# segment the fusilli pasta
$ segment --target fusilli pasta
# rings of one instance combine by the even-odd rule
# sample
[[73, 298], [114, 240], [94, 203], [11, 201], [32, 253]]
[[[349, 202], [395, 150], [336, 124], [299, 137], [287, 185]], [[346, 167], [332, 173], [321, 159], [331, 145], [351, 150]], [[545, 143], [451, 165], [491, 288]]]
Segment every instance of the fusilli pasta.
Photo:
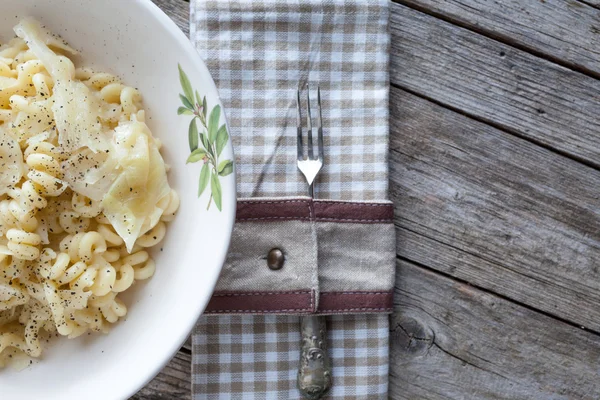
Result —
[[127, 314], [127, 308], [118, 295], [129, 289], [136, 281], [148, 279], [154, 274], [156, 266], [147, 250], [164, 240], [167, 222], [173, 219], [179, 206], [179, 196], [166, 182], [166, 168], [159, 152], [160, 142], [154, 139], [146, 124], [141, 95], [138, 90], [126, 85], [116, 76], [86, 68], [76, 68], [69, 57], [77, 52], [32, 20], [24, 20], [14, 29], [18, 36], [0, 47], [0, 187], [0, 368], [13, 358], [38, 357], [42, 354], [41, 340], [53, 333], [73, 338], [89, 331], [108, 332], [111, 325]]

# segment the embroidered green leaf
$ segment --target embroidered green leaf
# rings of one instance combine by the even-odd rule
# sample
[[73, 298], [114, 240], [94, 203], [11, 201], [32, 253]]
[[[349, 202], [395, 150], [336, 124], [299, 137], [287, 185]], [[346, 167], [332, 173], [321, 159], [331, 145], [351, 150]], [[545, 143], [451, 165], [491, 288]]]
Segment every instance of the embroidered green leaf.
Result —
[[185, 107], [179, 107], [177, 111], [177, 114], [180, 115], [193, 115], [193, 111]]
[[198, 129], [196, 124], [196, 120], [195, 118], [190, 121], [188, 134], [190, 151], [193, 152], [198, 148]]
[[222, 207], [222, 192], [221, 185], [217, 174], [211, 174], [211, 190], [213, 198], [218, 210], [221, 211]]
[[[185, 96], [191, 105], [194, 101], [194, 95], [191, 84], [188, 77], [181, 67], [182, 66], [178, 64], [180, 83], [185, 95]], [[192, 107], [189, 108], [193, 108], [193, 105]]]
[[193, 110], [193, 106], [192, 103], [183, 95], [181, 94], [179, 95], [182, 102], [185, 107], [190, 110]]
[[221, 109], [219, 105], [216, 105], [212, 110], [209, 118], [208, 125], [208, 135], [209, 143], [212, 144], [215, 142], [219, 126], [220, 115]]
[[185, 163], [195, 163], [201, 160], [205, 157], [206, 157], [206, 152], [203, 148], [198, 148], [192, 152]]
[[217, 133], [216, 144], [216, 149], [217, 155], [220, 155], [222, 151], [227, 143], [229, 138], [226, 126], [222, 125], [219, 129]]
[[230, 175], [233, 171], [233, 162], [230, 160], [224, 160], [219, 163], [218, 170], [218, 175], [224, 177]]
[[206, 120], [207, 114], [207, 105], [206, 96], [203, 97], [202, 105], [203, 109], [202, 108], [203, 116], [204, 120]]
[[206, 188], [208, 184], [211, 173], [210, 172], [210, 168], [208, 163], [205, 163], [202, 168], [201, 171], [199, 180], [198, 197], [200, 197]]

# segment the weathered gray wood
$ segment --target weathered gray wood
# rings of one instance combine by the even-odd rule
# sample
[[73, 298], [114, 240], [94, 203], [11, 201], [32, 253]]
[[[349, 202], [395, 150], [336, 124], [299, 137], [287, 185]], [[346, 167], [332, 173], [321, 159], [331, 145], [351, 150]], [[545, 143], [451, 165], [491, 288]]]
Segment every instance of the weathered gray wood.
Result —
[[596, 335], [550, 318], [464, 284], [459, 283], [405, 262], [398, 264], [395, 313], [391, 321], [391, 361], [390, 398], [415, 400], [446, 399], [537, 399], [541, 400], [596, 399], [600, 397], [600, 381], [597, 374], [600, 357], [600, 338]]
[[514, 45], [576, 69], [585, 71], [595, 76], [600, 76], [600, 22], [598, 9], [577, 0], [507, 0], [501, 1], [461, 0], [438, 1], [434, 0], [394, 0], [424, 11], [503, 42], [509, 45]]
[[600, 332], [600, 280], [597, 275], [600, 264], [600, 172], [589, 167], [408, 93], [394, 88], [391, 92], [391, 143], [390, 166], [391, 194], [396, 206], [396, 222], [400, 229], [397, 236], [399, 255], [440, 271]]
[[189, 3], [182, 0], [152, 0], [155, 4], [163, 10], [178, 26], [188, 37], [189, 35]]
[[593, 165], [600, 166], [600, 81], [557, 65], [478, 34], [398, 4], [392, 4], [391, 29], [392, 35], [391, 58], [391, 80], [393, 84], [432, 99], [454, 109], [505, 129], [511, 132], [584, 160]]

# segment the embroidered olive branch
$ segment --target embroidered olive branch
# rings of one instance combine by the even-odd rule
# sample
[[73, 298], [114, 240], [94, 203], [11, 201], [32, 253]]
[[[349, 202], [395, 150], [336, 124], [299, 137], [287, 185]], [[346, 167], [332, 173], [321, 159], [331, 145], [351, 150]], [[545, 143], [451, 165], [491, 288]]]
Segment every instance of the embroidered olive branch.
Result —
[[[207, 210], [209, 209], [213, 201], [220, 212], [222, 207], [222, 190], [219, 178], [227, 176], [233, 172], [233, 160], [218, 160], [229, 139], [227, 129], [225, 124], [219, 126], [221, 111], [220, 105], [214, 106], [208, 115], [206, 96], [201, 97], [197, 90], [193, 90], [187, 75], [179, 64], [179, 77], [183, 93], [179, 95], [182, 104], [177, 111], [178, 115], [188, 115], [193, 116], [188, 129], [188, 135], [190, 154], [186, 163], [193, 163], [202, 162], [203, 166], [200, 172], [198, 192], [199, 198], [210, 184], [210, 195]], [[199, 130], [197, 122], [200, 122], [201, 130]]]

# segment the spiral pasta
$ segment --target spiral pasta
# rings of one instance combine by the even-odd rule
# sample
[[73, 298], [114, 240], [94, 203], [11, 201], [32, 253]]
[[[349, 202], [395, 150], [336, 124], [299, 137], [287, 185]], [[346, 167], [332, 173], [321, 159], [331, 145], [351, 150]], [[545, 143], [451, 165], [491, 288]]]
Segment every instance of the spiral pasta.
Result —
[[41, 238], [40, 235], [22, 230], [16, 229], [9, 229], [5, 235], [8, 240], [7, 248], [11, 251], [14, 258], [25, 260], [34, 260], [38, 258], [39, 254], [39, 246], [41, 242]]
[[138, 113], [141, 109], [141, 95], [138, 90], [123, 84], [119, 78], [111, 74], [102, 72], [97, 72], [88, 68], [75, 70], [75, 77], [80, 80], [90, 88], [94, 90], [98, 90], [102, 99], [102, 110], [99, 117], [106, 123], [114, 126], [125, 118]]
[[22, 209], [15, 199], [9, 200], [8, 199], [0, 201], [0, 236], [5, 234], [10, 228], [19, 228], [32, 233], [38, 226], [38, 222], [32, 213], [23, 213]]
[[166, 224], [160, 220], [157, 224], [148, 231], [139, 237], [136, 242], [137, 245], [146, 248], [155, 246], [163, 240], [166, 233]]
[[[32, 20], [25, 20], [14, 29], [19, 37], [0, 47], [0, 161], [0, 253], [0, 368], [16, 360], [39, 357], [43, 351], [42, 340], [52, 334], [74, 338], [91, 331], [107, 333], [114, 323], [126, 315], [128, 306], [118, 297], [138, 281], [149, 279], [157, 268], [148, 250], [161, 242], [166, 234], [166, 223], [173, 219], [179, 206], [179, 196], [166, 182], [166, 168], [158, 150], [161, 145], [146, 126], [141, 94], [114, 75], [85, 68], [76, 68], [68, 55], [75, 54], [74, 50]], [[128, 203], [121, 208], [121, 192], [126, 193]], [[115, 134], [115, 141], [105, 140], [106, 132]], [[140, 182], [139, 176], [149, 176], [148, 183]], [[136, 207], [145, 207], [141, 213]]]
[[134, 273], [134, 278], [137, 280], [144, 280], [149, 278], [154, 275], [155, 269], [155, 262], [150, 258], [149, 254], [145, 251], [138, 251], [134, 253], [129, 255], [128, 255], [122, 259], [122, 262], [132, 266]]
[[71, 204], [74, 211], [83, 217], [90, 218], [96, 217], [100, 214], [102, 210], [100, 202], [91, 199], [83, 195], [74, 192], [72, 199], [72, 203]]
[[179, 196], [175, 190], [171, 190], [168, 196], [166, 196], [158, 203], [157, 207], [163, 209], [163, 213], [161, 217], [161, 221], [168, 222], [174, 219], [176, 211], [178, 210], [180, 202]]

